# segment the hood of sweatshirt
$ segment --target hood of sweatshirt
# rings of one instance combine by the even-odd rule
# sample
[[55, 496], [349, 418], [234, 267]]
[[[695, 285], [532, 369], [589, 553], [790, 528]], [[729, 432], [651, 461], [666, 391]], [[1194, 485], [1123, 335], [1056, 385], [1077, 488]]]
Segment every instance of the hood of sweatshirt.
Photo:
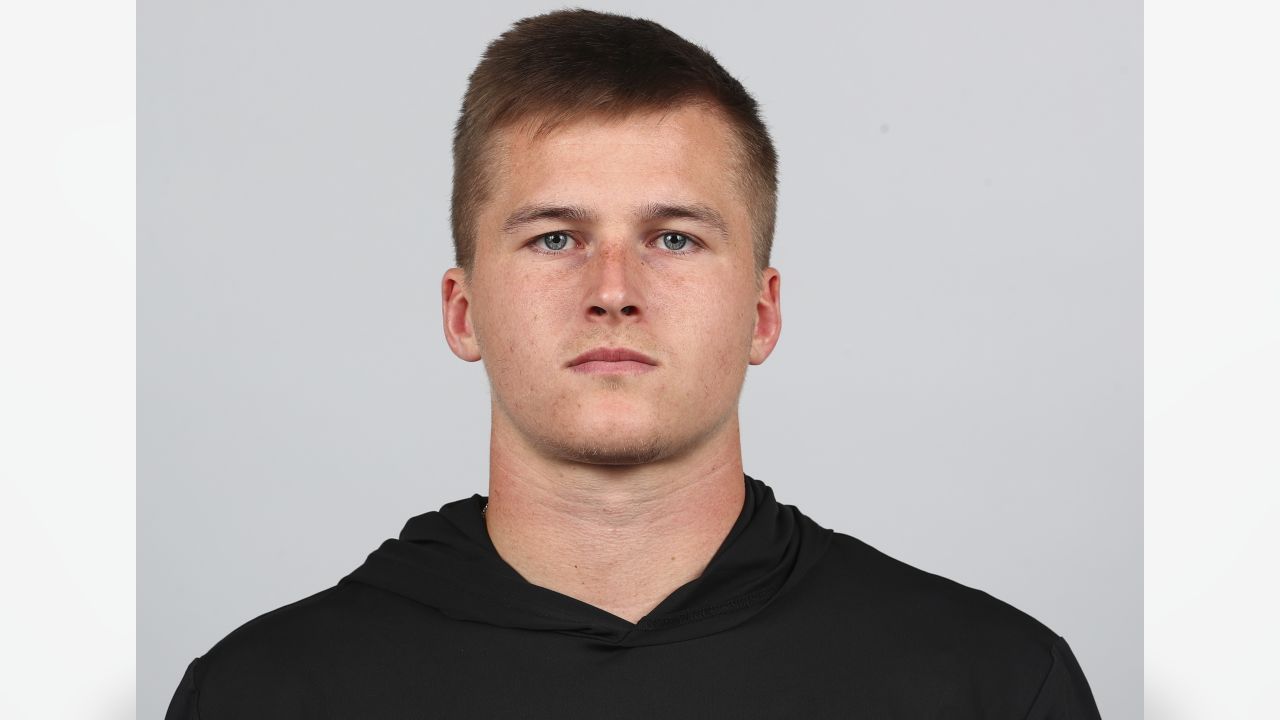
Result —
[[745, 622], [804, 577], [826, 550], [833, 532], [820, 526], [792, 506], [778, 503], [771, 489], [761, 481], [744, 475], [746, 490], [742, 512], [701, 576], [678, 588], [636, 624], [587, 603], [527, 581], [499, 556], [489, 537], [481, 512], [488, 499], [478, 494], [409, 519], [398, 539], [388, 539], [342, 582], [364, 583], [411, 599], [452, 618], [503, 627], [563, 633], [617, 646], [644, 646], [681, 641], [716, 633]]

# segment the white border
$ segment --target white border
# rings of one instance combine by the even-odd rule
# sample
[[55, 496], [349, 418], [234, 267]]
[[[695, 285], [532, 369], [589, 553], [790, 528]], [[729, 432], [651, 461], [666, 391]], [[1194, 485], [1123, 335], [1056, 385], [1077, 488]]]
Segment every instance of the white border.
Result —
[[1146, 197], [1145, 364], [1146, 392], [1145, 585], [1146, 715], [1153, 718], [1262, 717], [1274, 715], [1276, 621], [1280, 501], [1280, 233], [1280, 105], [1277, 101], [1276, 9], [1268, 3], [1172, 3], [1149, 4], [1146, 16]]
[[0, 13], [0, 248], [0, 519], [4, 590], [0, 595], [0, 718], [122, 718], [135, 716], [135, 162], [135, 16], [132, 2], [75, 2], [6, 3]]
[[[6, 678], [0, 717], [132, 717], [135, 650], [134, 159], [134, 16], [131, 2], [9, 3], [0, 15], [0, 81], [7, 109], [0, 121], [0, 326], [0, 478], [5, 485], [0, 530], [7, 589], [0, 604], [0, 675]], [[1277, 25], [1273, 6], [1259, 3], [1174, 4], [1149, 7], [1146, 20], [1146, 421], [1146, 581], [1147, 713], [1153, 717], [1260, 717], [1270, 710], [1277, 626], [1274, 615], [1280, 472], [1280, 235], [1276, 218], [1280, 195], [1280, 124], [1274, 69], [1280, 66], [1272, 31]]]

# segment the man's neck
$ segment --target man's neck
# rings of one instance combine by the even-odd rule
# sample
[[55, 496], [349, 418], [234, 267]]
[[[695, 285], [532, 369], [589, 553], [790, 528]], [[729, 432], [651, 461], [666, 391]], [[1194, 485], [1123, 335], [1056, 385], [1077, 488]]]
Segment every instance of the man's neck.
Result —
[[555, 461], [531, 451], [516, 435], [495, 425], [491, 440], [489, 503], [485, 516], [489, 535], [500, 556], [529, 582], [588, 603], [634, 623], [644, 616], [678, 587], [700, 576], [741, 513], [745, 489], [736, 416], [704, 444], [676, 459], [634, 466], [611, 466]]

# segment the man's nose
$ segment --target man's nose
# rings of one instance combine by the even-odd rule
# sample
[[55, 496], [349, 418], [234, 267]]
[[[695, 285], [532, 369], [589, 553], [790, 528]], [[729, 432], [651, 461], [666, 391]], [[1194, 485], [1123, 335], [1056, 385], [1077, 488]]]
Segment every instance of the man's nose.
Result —
[[589, 277], [590, 287], [587, 305], [588, 319], [597, 322], [615, 322], [627, 319], [639, 319], [644, 305], [640, 284], [641, 276], [640, 259], [634, 250], [621, 244], [604, 243], [594, 257], [589, 260]]

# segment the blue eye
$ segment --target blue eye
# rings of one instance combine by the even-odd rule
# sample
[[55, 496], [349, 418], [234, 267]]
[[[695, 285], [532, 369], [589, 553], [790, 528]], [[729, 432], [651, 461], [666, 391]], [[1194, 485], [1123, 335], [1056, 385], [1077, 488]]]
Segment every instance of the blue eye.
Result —
[[564, 249], [570, 241], [570, 237], [566, 233], [557, 231], [544, 234], [538, 237], [535, 242], [541, 245], [548, 250], [557, 251]]
[[689, 237], [681, 233], [671, 232], [666, 232], [661, 235], [661, 239], [665, 248], [677, 252], [683, 251], [687, 245], [691, 242]]

